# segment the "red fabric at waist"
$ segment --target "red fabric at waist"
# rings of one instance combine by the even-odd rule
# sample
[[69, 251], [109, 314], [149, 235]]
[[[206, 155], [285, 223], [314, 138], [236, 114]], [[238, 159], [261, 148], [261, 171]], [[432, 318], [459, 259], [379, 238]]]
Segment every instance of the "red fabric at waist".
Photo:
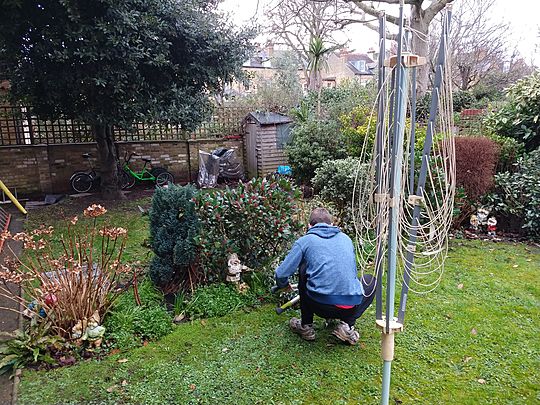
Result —
[[355, 307], [351, 305], [350, 305], [335, 305], [335, 307], [342, 309], [350, 309]]

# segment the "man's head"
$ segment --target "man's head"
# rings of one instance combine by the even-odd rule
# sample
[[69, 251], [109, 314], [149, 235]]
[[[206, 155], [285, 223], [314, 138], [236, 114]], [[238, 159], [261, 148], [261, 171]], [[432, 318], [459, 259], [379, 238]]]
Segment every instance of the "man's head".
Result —
[[311, 213], [309, 220], [309, 226], [313, 226], [319, 223], [325, 223], [331, 225], [333, 224], [333, 218], [331, 214], [324, 208], [320, 207], [314, 209]]

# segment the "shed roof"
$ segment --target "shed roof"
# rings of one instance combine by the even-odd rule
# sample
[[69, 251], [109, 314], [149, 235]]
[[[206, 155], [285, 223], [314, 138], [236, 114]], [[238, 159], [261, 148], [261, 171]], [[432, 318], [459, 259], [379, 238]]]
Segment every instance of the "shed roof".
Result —
[[277, 113], [271, 112], [252, 112], [247, 116], [253, 118], [261, 125], [271, 125], [283, 123], [287, 123], [292, 122], [291, 118], [285, 115]]

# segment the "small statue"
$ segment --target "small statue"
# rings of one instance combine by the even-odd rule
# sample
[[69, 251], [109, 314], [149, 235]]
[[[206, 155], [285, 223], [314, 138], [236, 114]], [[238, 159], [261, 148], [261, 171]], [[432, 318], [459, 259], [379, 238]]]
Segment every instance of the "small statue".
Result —
[[228, 273], [225, 281], [231, 282], [236, 284], [240, 283], [240, 279], [242, 271], [247, 269], [247, 266], [242, 265], [236, 253], [232, 253], [229, 257], [228, 262]]
[[102, 342], [105, 331], [105, 327], [100, 325], [100, 318], [99, 313], [97, 309], [89, 319], [85, 318], [81, 320], [80, 319], [72, 329], [72, 333], [71, 337], [75, 339], [75, 343], [79, 346], [85, 341], [89, 342], [91, 346], [96, 347], [100, 347]]
[[483, 225], [482, 226], [486, 225], [488, 217], [490, 212], [488, 209], [484, 208], [479, 208], [477, 211], [477, 217], [479, 225]]
[[473, 214], [470, 218], [470, 223], [472, 230], [477, 231], [478, 231], [479, 221], [477, 216]]
[[487, 232], [488, 236], [496, 237], [496, 228], [497, 222], [496, 218], [492, 216], [487, 220]]

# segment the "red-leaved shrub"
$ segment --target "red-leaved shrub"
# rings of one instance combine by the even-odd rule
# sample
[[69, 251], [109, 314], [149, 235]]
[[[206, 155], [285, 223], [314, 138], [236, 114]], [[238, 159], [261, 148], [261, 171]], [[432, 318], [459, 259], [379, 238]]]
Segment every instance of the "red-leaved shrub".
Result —
[[496, 165], [498, 161], [499, 147], [495, 141], [484, 137], [474, 136], [470, 137], [455, 137], [456, 174], [457, 187], [462, 187], [468, 198], [475, 200], [484, 195], [494, 186], [494, 177]]

